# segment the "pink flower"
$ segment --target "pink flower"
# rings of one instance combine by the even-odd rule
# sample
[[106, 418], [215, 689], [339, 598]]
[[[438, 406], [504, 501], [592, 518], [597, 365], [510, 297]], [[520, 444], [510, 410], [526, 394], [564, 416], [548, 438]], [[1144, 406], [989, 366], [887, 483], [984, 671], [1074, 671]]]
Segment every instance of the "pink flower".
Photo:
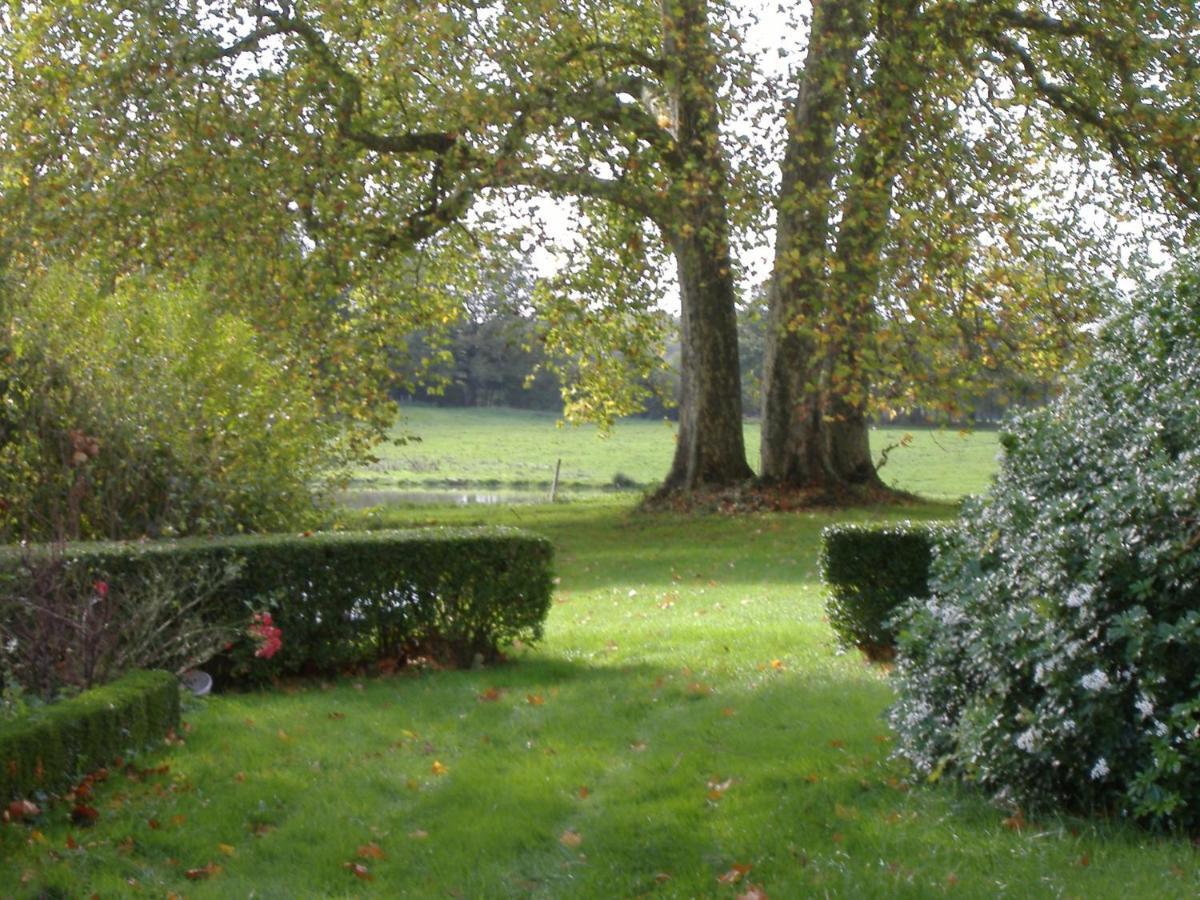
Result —
[[107, 582], [103, 580], [98, 580], [93, 583], [93, 589], [95, 593], [101, 600], [106, 599], [109, 591], [109, 586]]
[[256, 658], [270, 659], [282, 648], [282, 630], [274, 625], [270, 612], [253, 614], [249, 632], [259, 642], [259, 646], [255, 653]]

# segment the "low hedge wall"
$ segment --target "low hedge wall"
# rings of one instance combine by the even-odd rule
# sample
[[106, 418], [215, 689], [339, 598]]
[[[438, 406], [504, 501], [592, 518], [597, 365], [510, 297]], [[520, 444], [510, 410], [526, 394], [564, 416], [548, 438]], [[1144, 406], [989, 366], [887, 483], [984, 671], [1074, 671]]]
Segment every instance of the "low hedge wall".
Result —
[[115, 758], [150, 746], [180, 724], [179, 682], [174, 674], [158, 671], [135, 671], [111, 683], [48, 706], [36, 708], [27, 715], [0, 722], [0, 802], [67, 790], [84, 774], [111, 763]]
[[[533, 641], [541, 637], [552, 594], [552, 547], [547, 539], [514, 529], [496, 527], [227, 537], [154, 542], [83, 543], [67, 545], [63, 556], [81, 585], [101, 579], [113, 585], [135, 578], [167, 557], [174, 571], [229, 569], [236, 573], [218, 588], [202, 614], [216, 623], [235, 625], [245, 634], [253, 612], [270, 612], [274, 625], [282, 630], [282, 648], [270, 659], [255, 659], [248, 635], [212, 666], [223, 675], [258, 678], [271, 675], [330, 672], [381, 659], [401, 659], [415, 651], [458, 664], [496, 657], [513, 640]], [[16, 550], [0, 551], [0, 575], [21, 565]]]
[[873, 661], [887, 661], [894, 657], [896, 633], [891, 620], [900, 607], [911, 598], [928, 596], [930, 567], [937, 545], [951, 533], [948, 525], [904, 523], [884, 526], [841, 524], [828, 526], [823, 530], [819, 563], [821, 578], [829, 594], [826, 609], [830, 624], [842, 646], [857, 648]]

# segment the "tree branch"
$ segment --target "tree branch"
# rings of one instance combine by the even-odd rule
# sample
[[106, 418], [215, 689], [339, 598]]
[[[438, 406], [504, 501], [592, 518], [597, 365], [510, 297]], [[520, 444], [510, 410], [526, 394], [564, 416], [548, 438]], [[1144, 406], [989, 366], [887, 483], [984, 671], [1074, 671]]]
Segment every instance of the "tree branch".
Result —
[[354, 118], [361, 105], [363, 91], [361, 82], [338, 61], [336, 56], [320, 34], [310, 23], [262, 6], [256, 6], [253, 10], [255, 15], [268, 19], [274, 23], [274, 33], [292, 35], [298, 38], [332, 77], [342, 92], [334, 111], [339, 135], [367, 149], [380, 153], [405, 154], [428, 152], [441, 154], [450, 150], [457, 142], [457, 135], [445, 132], [410, 132], [395, 134], [383, 134], [354, 126]]
[[650, 199], [644, 191], [619, 179], [604, 178], [585, 171], [561, 171], [542, 166], [501, 166], [499, 171], [489, 182], [490, 187], [530, 187], [553, 194], [584, 197], [613, 203], [652, 221], [661, 228], [666, 229], [669, 216], [664, 205]]

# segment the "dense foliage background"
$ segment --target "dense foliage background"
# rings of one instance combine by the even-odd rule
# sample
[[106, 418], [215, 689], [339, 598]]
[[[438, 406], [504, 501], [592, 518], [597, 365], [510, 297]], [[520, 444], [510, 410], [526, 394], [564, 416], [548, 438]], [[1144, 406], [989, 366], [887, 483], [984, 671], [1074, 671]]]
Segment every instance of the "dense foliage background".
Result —
[[203, 273], [179, 280], [147, 276], [127, 277], [106, 289], [88, 268], [57, 268], [14, 297], [0, 328], [0, 343], [8, 364], [0, 377], [0, 535], [23, 539], [117, 538], [292, 528], [313, 512], [313, 491], [332, 475], [338, 455], [339, 427], [319, 409], [304, 373], [294, 371], [248, 323], [232, 313], [216, 311]]

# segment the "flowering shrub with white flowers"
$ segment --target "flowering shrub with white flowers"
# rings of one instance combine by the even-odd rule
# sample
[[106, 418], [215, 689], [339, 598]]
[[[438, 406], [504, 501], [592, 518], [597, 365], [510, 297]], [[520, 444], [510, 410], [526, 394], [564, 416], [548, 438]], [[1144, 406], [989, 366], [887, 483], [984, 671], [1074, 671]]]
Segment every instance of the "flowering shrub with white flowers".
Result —
[[890, 712], [900, 753], [931, 779], [952, 774], [1028, 811], [1053, 807], [1118, 813], [1157, 825], [1195, 829], [1200, 825], [1200, 266], [1182, 266], [1099, 330], [1095, 355], [1052, 406], [1016, 417], [1008, 424], [1000, 473], [990, 493], [965, 505], [958, 535], [945, 545], [933, 566], [931, 598], [910, 604], [899, 640], [898, 699]]

